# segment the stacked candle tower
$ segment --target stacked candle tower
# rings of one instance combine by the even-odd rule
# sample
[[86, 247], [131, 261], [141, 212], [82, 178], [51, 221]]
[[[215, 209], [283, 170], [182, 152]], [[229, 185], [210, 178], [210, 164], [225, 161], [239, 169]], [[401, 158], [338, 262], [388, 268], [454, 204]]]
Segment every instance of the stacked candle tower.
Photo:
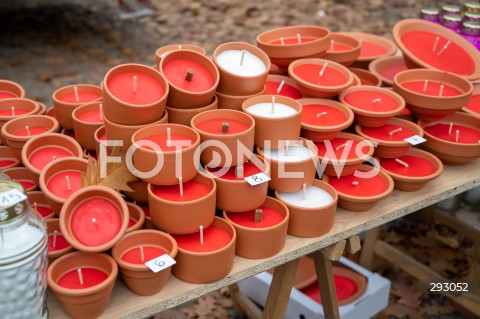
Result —
[[[50, 236], [48, 282], [67, 313], [76, 319], [98, 317], [107, 305], [118, 271], [129, 289], [140, 296], [159, 293], [172, 274], [181, 280], [195, 284], [211, 283], [228, 275], [234, 266], [235, 254], [244, 258], [268, 258], [281, 252], [289, 235], [299, 237], [316, 237], [328, 234], [334, 224], [337, 204], [348, 211], [367, 211], [396, 188], [403, 191], [416, 191], [441, 174], [444, 165], [462, 165], [480, 157], [480, 86], [471, 82], [480, 79], [480, 54], [471, 44], [456, 33], [431, 22], [409, 19], [397, 23], [392, 31], [395, 42], [378, 36], [348, 32], [331, 33], [327, 28], [315, 26], [294, 26], [269, 30], [257, 36], [257, 46], [240, 42], [230, 42], [218, 46], [210, 60], [201, 47], [188, 44], [173, 44], [156, 50], [157, 64], [153, 67], [136, 64], [119, 65], [108, 72], [100, 86], [81, 84], [62, 87], [53, 94], [54, 106], [46, 113], [43, 105], [25, 97], [25, 89], [13, 82], [0, 79], [0, 115], [1, 135], [0, 164], [5, 173], [24, 185], [34, 209], [46, 219]], [[78, 296], [89, 290], [85, 302]], [[98, 178], [104, 166], [107, 176]]]

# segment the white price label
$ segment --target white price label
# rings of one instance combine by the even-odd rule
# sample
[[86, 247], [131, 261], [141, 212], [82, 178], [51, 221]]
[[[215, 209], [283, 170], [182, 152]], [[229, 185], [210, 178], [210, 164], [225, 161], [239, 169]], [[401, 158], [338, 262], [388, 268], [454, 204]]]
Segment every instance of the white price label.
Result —
[[11, 190], [4, 192], [0, 193], [0, 205], [5, 206], [11, 206], [16, 204], [22, 201], [27, 200], [27, 196], [17, 189], [11, 189]]
[[160, 256], [145, 263], [145, 265], [151, 269], [154, 273], [156, 273], [163, 270], [168, 268], [176, 264], [176, 261], [171, 257], [167, 254], [165, 254]]
[[252, 186], [253, 186], [267, 182], [271, 180], [271, 178], [264, 173], [262, 172], [254, 175], [248, 176], [250, 177], [245, 177], [244, 180], [245, 180]]
[[403, 140], [413, 145], [417, 145], [422, 143], [426, 141], [426, 139], [420, 136], [416, 135], [412, 136], [408, 138], [406, 138]]

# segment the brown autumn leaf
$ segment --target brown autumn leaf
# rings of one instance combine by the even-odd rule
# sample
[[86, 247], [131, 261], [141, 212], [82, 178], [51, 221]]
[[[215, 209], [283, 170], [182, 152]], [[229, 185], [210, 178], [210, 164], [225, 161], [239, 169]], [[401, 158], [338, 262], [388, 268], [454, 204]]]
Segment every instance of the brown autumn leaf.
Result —
[[186, 315], [191, 318], [205, 319], [214, 318], [219, 318], [214, 316], [215, 311], [217, 310], [216, 299], [211, 295], [205, 295], [198, 298], [194, 306], [187, 308], [181, 310]]
[[450, 277], [452, 273], [456, 275], [459, 271], [458, 267], [457, 267], [447, 260], [442, 257], [439, 258], [441, 259], [430, 259], [429, 263], [429, 267], [435, 271], [439, 274], [446, 277]]
[[421, 303], [420, 299], [421, 293], [416, 291], [415, 285], [409, 285], [403, 282], [395, 282], [392, 287], [391, 293], [396, 296], [400, 298], [397, 302], [406, 306], [409, 310], [413, 310], [418, 308]]

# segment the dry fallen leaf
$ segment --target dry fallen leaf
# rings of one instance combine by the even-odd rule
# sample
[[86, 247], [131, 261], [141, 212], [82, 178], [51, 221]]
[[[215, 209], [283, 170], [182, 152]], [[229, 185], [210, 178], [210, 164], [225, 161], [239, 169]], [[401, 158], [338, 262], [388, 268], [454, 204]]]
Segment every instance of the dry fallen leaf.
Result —
[[405, 283], [401, 282], [395, 282], [392, 287], [391, 293], [396, 296], [400, 298], [397, 302], [404, 305], [411, 310], [417, 309], [420, 305], [421, 302], [420, 299], [421, 294], [416, 291], [415, 285], [409, 285]]

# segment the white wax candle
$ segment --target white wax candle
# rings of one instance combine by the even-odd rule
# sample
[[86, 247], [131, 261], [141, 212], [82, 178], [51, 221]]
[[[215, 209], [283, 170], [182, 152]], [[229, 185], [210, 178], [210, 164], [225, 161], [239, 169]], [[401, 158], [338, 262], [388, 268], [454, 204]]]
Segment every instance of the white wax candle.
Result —
[[278, 194], [281, 199], [285, 202], [297, 206], [307, 208], [317, 208], [322, 207], [328, 205], [333, 202], [333, 197], [329, 193], [322, 189], [315, 186], [310, 186], [306, 188], [305, 197], [304, 196], [304, 191], [302, 190], [295, 192], [279, 192]]
[[262, 149], [261, 152], [265, 158], [285, 162], [298, 162], [306, 160], [313, 157], [314, 153], [309, 149], [301, 145], [290, 145], [286, 154], [286, 148], [276, 149]]
[[267, 103], [260, 103], [249, 106], [246, 111], [252, 115], [254, 115], [271, 118], [281, 118], [293, 115], [297, 113], [297, 110], [292, 107], [285, 104], [276, 102], [274, 106], [274, 110], [272, 114], [272, 101]]
[[[260, 58], [253, 54], [247, 51], [239, 50], [227, 50], [220, 53], [216, 58], [218, 64], [227, 71], [236, 75], [243, 76], [255, 76], [264, 73], [266, 70], [266, 66]], [[243, 61], [242, 60], [242, 54], [244, 54]]]

